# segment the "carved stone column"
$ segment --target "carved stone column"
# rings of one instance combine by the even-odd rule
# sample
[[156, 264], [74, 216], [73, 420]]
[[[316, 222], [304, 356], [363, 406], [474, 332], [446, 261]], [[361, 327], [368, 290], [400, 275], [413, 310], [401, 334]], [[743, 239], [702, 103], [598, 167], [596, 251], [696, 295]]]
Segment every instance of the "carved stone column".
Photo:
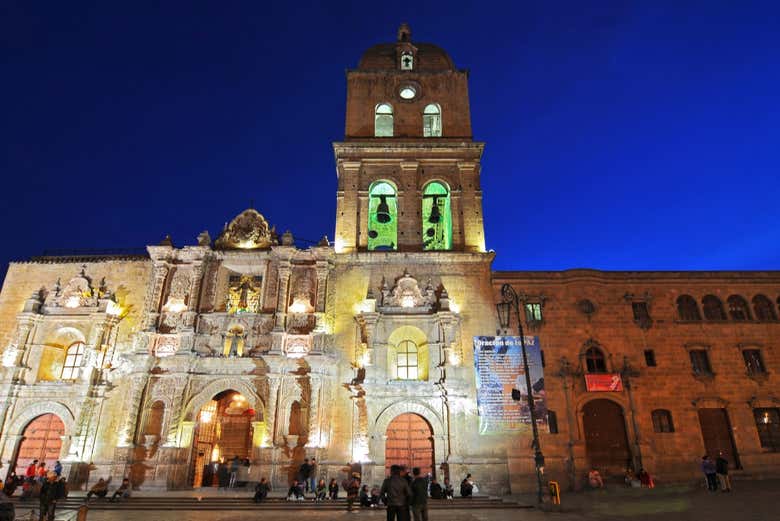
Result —
[[280, 375], [268, 375], [269, 387], [269, 394], [267, 402], [265, 414], [266, 422], [266, 438], [265, 442], [266, 446], [270, 446], [275, 445], [276, 439], [276, 434], [278, 430], [276, 424], [276, 417], [278, 396], [281, 380], [282, 379]]
[[315, 311], [320, 313], [325, 311], [326, 288], [328, 271], [327, 261], [317, 261], [316, 266], [317, 289], [316, 296]]
[[310, 375], [310, 393], [309, 416], [308, 422], [309, 426], [307, 447], [320, 447], [320, 433], [319, 418], [321, 382], [320, 377], [316, 375]]
[[134, 445], [134, 438], [137, 418], [139, 413], [143, 391], [146, 384], [147, 375], [143, 374], [134, 374], [129, 379], [129, 389], [125, 392], [127, 407], [123, 416], [123, 420], [119, 428], [117, 445], [120, 447], [130, 447]]
[[167, 264], [157, 263], [154, 266], [152, 276], [152, 287], [144, 306], [144, 318], [143, 329], [148, 331], [155, 329], [159, 316], [160, 306], [160, 302], [165, 281], [169, 272], [169, 268]]
[[289, 284], [292, 270], [289, 262], [282, 262], [278, 268], [278, 275], [279, 279], [278, 290], [276, 314], [276, 320], [274, 330], [279, 331], [284, 331], [289, 297]]

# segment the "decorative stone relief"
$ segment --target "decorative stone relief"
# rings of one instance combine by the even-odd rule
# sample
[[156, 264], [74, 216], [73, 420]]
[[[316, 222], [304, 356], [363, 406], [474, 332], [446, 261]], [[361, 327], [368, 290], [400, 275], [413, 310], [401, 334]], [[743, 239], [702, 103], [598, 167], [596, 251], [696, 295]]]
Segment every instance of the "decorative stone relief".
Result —
[[291, 358], [299, 358], [307, 355], [311, 350], [311, 337], [308, 335], [287, 335], [285, 342], [285, 354]]
[[215, 249], [254, 249], [267, 248], [275, 243], [274, 237], [275, 231], [269, 228], [267, 221], [260, 213], [251, 208], [246, 210], [234, 218], [225, 228], [215, 241]]
[[432, 311], [436, 301], [435, 291], [429, 278], [426, 286], [422, 290], [419, 286], [418, 281], [405, 270], [403, 275], [397, 280], [394, 287], [390, 289], [385, 281], [383, 281], [382, 290], [382, 300], [379, 310], [386, 312], [402, 312], [419, 311], [427, 312]]

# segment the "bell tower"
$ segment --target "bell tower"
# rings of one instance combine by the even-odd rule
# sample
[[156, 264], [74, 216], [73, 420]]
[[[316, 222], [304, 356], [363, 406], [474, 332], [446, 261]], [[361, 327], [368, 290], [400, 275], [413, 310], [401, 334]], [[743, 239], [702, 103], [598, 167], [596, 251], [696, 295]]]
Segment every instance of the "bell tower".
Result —
[[413, 42], [411, 28], [403, 23], [398, 30], [396, 42], [376, 45], [364, 52], [357, 68], [347, 71], [347, 92], [345, 140], [334, 144], [338, 181], [335, 242], [336, 252], [377, 251], [421, 252], [426, 251], [485, 252], [485, 246], [480, 181], [480, 162], [484, 144], [472, 140], [468, 91], [468, 71], [457, 69], [446, 51], [433, 44]]

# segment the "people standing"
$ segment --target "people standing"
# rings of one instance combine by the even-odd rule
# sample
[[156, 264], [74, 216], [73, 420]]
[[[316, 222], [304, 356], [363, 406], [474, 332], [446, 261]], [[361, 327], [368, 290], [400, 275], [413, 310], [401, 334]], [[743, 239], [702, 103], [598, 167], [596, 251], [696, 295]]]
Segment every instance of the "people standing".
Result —
[[309, 475], [309, 490], [314, 493], [316, 489], [317, 479], [317, 471], [318, 471], [316, 459], [312, 458], [310, 462]]
[[234, 457], [231, 462], [230, 467], [230, 475], [229, 479], [228, 488], [235, 488], [237, 480], [237, 476], [239, 468], [241, 464], [241, 461], [238, 455], [234, 455]]
[[42, 460], [38, 465], [36, 472], [36, 477], [38, 481], [41, 485], [47, 480], [47, 474], [46, 463]]
[[38, 460], [36, 459], [28, 465], [28, 466], [25, 471], [25, 478], [29, 481], [31, 481], [35, 479], [36, 475], [36, 470], [38, 462]]
[[220, 488], [227, 489], [230, 481], [230, 474], [228, 466], [225, 462], [219, 462], [217, 469], [218, 491]]
[[704, 473], [707, 485], [708, 491], [717, 491], [718, 487], [717, 485], [716, 468], [715, 462], [712, 461], [708, 454], [706, 454], [702, 457], [701, 466], [701, 471]]
[[408, 482], [401, 475], [401, 468], [397, 465], [392, 465], [390, 471], [390, 476], [384, 480], [381, 490], [381, 494], [387, 507], [387, 521], [409, 521], [409, 507], [413, 494]]
[[731, 487], [730, 478], [728, 474], [728, 469], [729, 463], [722, 451], [720, 451], [715, 461], [716, 473], [720, 486], [722, 492], [731, 492]]
[[351, 478], [347, 480], [343, 483], [347, 496], [347, 512], [357, 512], [354, 508], [354, 503], [358, 500], [359, 492], [361, 484], [360, 479], [360, 473], [353, 472]]
[[63, 467], [60, 461], [58, 460], [57, 460], [53, 468], [53, 469], [56, 474], [58, 478], [61, 477]]
[[39, 521], [53, 521], [55, 517], [56, 502], [63, 497], [64, 493], [61, 482], [58, 481], [55, 473], [51, 471], [46, 474], [45, 480], [41, 487], [39, 502], [40, 508]]
[[411, 507], [412, 513], [415, 521], [428, 521], [428, 508], [427, 504], [428, 494], [428, 479], [421, 476], [421, 472], [419, 467], [414, 467], [412, 470], [413, 478], [412, 487], [411, 485], [413, 496], [412, 495]]
[[309, 484], [309, 480], [311, 472], [311, 466], [308, 458], [304, 458], [304, 463], [300, 465], [297, 478], [304, 486], [306, 491], [308, 492]]
[[336, 479], [332, 478], [329, 483], [328, 488], [329, 498], [332, 500], [337, 500], [338, 498], [338, 493], [339, 487]]

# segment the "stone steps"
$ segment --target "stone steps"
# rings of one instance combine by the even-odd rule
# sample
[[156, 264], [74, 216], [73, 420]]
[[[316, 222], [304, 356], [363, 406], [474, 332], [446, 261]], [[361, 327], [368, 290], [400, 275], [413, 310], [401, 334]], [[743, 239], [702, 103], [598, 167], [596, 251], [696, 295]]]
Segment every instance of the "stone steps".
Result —
[[[259, 504], [254, 503], [250, 497], [204, 497], [200, 500], [194, 497], [135, 497], [124, 501], [113, 503], [103, 499], [90, 501], [89, 506], [90, 510], [133, 510], [152, 511], [156, 510], [175, 511], [189, 511], [194, 510], [217, 511], [306, 510], [340, 511], [346, 509], [346, 500], [342, 499], [334, 501], [315, 502], [310, 499], [306, 501], [289, 501], [279, 498], [270, 498]], [[491, 497], [476, 497], [469, 499], [457, 498], [451, 501], [439, 500], [429, 500], [429, 510], [455, 509], [464, 510], [530, 508], [517, 503]], [[60, 510], [75, 510], [85, 503], [81, 497], [70, 497], [57, 503]], [[15, 499], [18, 508], [37, 508], [38, 500], [22, 502]]]

